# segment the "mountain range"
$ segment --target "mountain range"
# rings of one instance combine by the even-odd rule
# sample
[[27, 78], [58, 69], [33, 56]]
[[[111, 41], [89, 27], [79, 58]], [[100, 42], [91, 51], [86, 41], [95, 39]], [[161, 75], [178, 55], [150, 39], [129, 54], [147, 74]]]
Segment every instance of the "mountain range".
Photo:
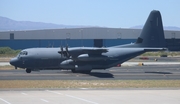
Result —
[[[22, 30], [34, 30], [49, 29], [53, 29], [68, 28], [76, 28], [91, 27], [96, 27], [100, 28], [97, 26], [86, 26], [70, 25], [57, 24], [49, 23], [38, 22], [24, 21], [18, 21], [14, 20], [4, 17], [0, 16], [0, 31], [12, 31], [17, 30], [15, 31]], [[180, 30], [180, 28], [179, 27], [171, 26], [165, 26], [164, 29], [167, 30]], [[143, 25], [138, 25], [140, 26], [135, 26], [129, 28], [138, 29], [142, 29]]]
[[50, 23], [36, 22], [26, 21], [19, 21], [13, 20], [5, 17], [1, 17], [0, 15], [0, 31], [4, 31], [17, 30], [32, 30], [47, 29], [51, 29], [66, 28], [77, 28], [86, 27], [88, 26], [84, 26], [70, 25], [56, 24]]

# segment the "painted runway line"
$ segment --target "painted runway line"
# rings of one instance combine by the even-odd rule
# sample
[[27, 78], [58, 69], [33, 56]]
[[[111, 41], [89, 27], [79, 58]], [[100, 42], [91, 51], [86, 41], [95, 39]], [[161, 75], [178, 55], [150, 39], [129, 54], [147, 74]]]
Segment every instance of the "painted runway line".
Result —
[[0, 99], [0, 100], [8, 104], [12, 104], [11, 103], [1, 98]]
[[78, 97], [70, 95], [57, 92], [53, 91], [46, 90], [46, 91], [56, 94], [61, 95], [65, 95], [67, 97], [72, 98], [83, 101], [89, 103], [94, 104], [98, 104], [98, 103], [85, 99]]
[[44, 99], [39, 99], [47, 103], [50, 102]]

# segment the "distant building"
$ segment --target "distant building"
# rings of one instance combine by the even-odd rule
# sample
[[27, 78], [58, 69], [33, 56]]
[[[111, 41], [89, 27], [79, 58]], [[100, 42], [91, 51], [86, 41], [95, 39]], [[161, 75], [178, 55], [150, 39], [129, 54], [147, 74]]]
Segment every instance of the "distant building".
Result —
[[[94, 47], [107, 47], [117, 45], [132, 43], [134, 43], [139, 36], [141, 32], [141, 29], [132, 29], [112, 28], [74, 28], [70, 29], [54, 29], [38, 30], [18, 31], [12, 31], [0, 32], [0, 47], [10, 47], [13, 49], [20, 49], [36, 47], [56, 47], [65, 46], [68, 44], [69, 47], [83, 46]], [[169, 49], [171, 51], [180, 51], [180, 31], [173, 31], [165, 30], [164, 33], [165, 33], [166, 45]]]

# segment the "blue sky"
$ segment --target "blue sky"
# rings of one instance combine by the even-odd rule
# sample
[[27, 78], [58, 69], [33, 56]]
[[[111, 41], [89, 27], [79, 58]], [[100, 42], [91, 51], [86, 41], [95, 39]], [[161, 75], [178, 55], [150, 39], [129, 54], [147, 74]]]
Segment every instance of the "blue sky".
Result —
[[75, 25], [98, 26], [106, 27], [121, 28], [125, 28], [138, 25], [143, 25], [147, 18], [151, 10], [159, 10], [161, 13], [163, 21], [164, 26], [175, 26], [180, 27], [180, 0], [0, 0], [0, 16], [6, 17], [19, 21], [28, 21], [41, 22], [61, 24], [70, 25]]

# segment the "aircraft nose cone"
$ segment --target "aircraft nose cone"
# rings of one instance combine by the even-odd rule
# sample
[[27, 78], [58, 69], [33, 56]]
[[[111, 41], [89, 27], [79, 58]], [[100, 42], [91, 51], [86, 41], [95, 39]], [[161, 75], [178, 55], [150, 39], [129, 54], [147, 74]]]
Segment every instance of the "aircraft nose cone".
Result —
[[12, 58], [9, 63], [14, 66], [16, 66], [16, 65], [18, 61], [18, 59], [16, 58]]

